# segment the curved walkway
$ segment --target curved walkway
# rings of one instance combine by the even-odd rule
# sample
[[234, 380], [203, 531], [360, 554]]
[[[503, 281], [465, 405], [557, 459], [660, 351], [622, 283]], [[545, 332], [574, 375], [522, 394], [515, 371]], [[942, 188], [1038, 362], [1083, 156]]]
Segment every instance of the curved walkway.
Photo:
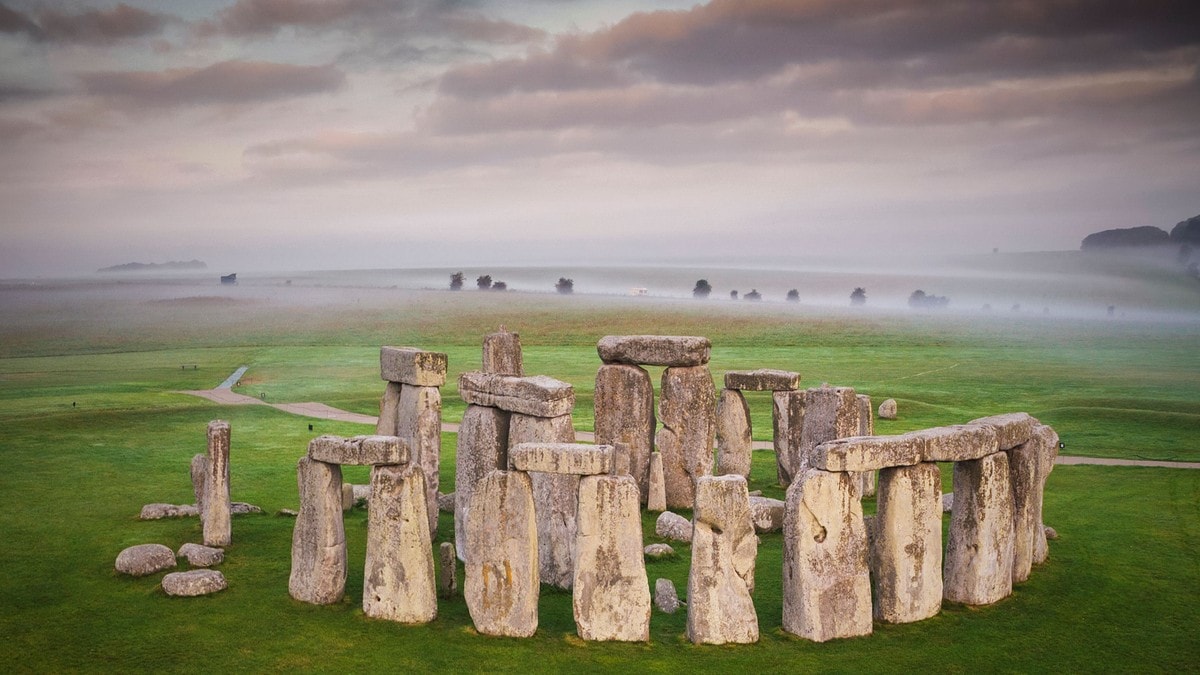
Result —
[[[266, 405], [279, 410], [300, 416], [345, 422], [376, 425], [378, 417], [345, 411], [317, 402], [271, 404], [257, 398], [236, 393], [224, 384], [215, 389], [177, 392], [201, 397], [219, 404], [228, 405]], [[1148, 460], [1136, 460], [1060, 455], [1056, 461], [1056, 465], [1095, 465], [1170, 468], [1183, 469], [1200, 469], [1200, 462], [1179, 462]], [[752, 444], [753, 450], [772, 450], [774, 446], [771, 442], [757, 441]], [[594, 442], [594, 433], [578, 431], [575, 438], [580, 441]], [[454, 423], [442, 423], [442, 432], [457, 433], [460, 425]], [[243, 366], [226, 381], [230, 386], [247, 369]]]

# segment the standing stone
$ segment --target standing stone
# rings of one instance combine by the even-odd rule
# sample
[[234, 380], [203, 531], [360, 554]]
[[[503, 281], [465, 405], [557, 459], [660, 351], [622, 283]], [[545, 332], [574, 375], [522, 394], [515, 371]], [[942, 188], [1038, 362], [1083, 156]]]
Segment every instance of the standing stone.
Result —
[[490, 473], [476, 485], [466, 523], [466, 551], [464, 596], [476, 630], [483, 634], [517, 637], [531, 637], [537, 629], [539, 586], [537, 531], [532, 488], [529, 475], [523, 473], [496, 470]]
[[[859, 393], [856, 397], [859, 407], [859, 429], [856, 435], [863, 436], [874, 436], [874, 417], [870, 397]], [[866, 471], [861, 473], [862, 485], [862, 497], [876, 496], [876, 476], [874, 471]]]
[[400, 402], [401, 392], [403, 385], [396, 382], [388, 382], [385, 386], [385, 390], [380, 402], [380, 412], [377, 422], [375, 435], [392, 436], [397, 436], [397, 416]]
[[886, 419], [893, 420], [897, 418], [897, 404], [895, 400], [890, 398], [883, 401], [878, 408], [878, 416], [882, 419]]
[[650, 455], [648, 482], [647, 511], [663, 512], [667, 510], [665, 491], [665, 480], [661, 453], [655, 452]]
[[597, 370], [594, 393], [594, 418], [595, 442], [601, 444], [613, 444], [622, 443], [628, 446], [630, 459], [630, 472], [637, 482], [642, 502], [647, 500], [649, 488], [649, 464], [654, 442], [655, 422], [653, 385], [649, 373], [637, 365], [618, 364], [614, 365], [603, 365]]
[[339, 602], [343, 598], [347, 571], [346, 544], [341, 507], [341, 490], [342, 478], [340, 466], [302, 457], [297, 464], [297, 477], [301, 507], [294, 526], [289, 593], [294, 599], [314, 604], [331, 604]]
[[442, 409], [440, 390], [436, 387], [422, 387], [404, 384], [399, 401], [397, 419], [397, 436], [410, 439], [410, 461], [424, 470], [426, 493], [425, 503], [428, 509], [429, 530], [431, 537], [436, 536], [438, 512], [437, 507], [437, 497], [440, 479], [441, 413]]
[[732, 389], [723, 389], [717, 402], [716, 420], [717, 460], [716, 475], [739, 475], [748, 478], [750, 473], [752, 446], [752, 432], [749, 407], [741, 391]]
[[466, 524], [474, 488], [490, 471], [507, 468], [507, 450], [510, 414], [495, 408], [473, 405], [468, 405], [463, 415], [457, 439], [455, 494], [455, 542], [457, 555], [461, 561], [466, 559]]
[[788, 489], [784, 529], [783, 580], [783, 630], [817, 642], [870, 634], [872, 630], [872, 611], [868, 559], [868, 544], [862, 510], [853, 476], [847, 473], [832, 473], [810, 468], [798, 477]]
[[754, 585], [754, 568], [757, 552], [757, 538], [749, 514], [749, 497], [745, 478], [738, 476], [703, 476], [697, 480], [692, 545], [692, 557], [688, 583], [688, 615], [687, 632], [689, 640], [697, 644], [754, 643], [759, 638], [758, 621], [751, 595]]
[[519, 334], [514, 332], [509, 332], [503, 328], [498, 332], [489, 334], [484, 337], [482, 355], [482, 372], [520, 377], [524, 375], [523, 368], [523, 357]]
[[821, 386], [823, 387], [805, 390], [805, 409], [798, 456], [799, 465], [794, 466], [793, 477], [811, 466], [811, 457], [816, 447], [824, 442], [858, 435], [860, 427], [859, 405], [854, 388]]
[[773, 394], [773, 440], [777, 463], [777, 477], [780, 484], [786, 488], [791, 483], [801, 462], [800, 455], [800, 443], [804, 424], [805, 406], [805, 391], [780, 391]]
[[354, 504], [353, 485], [348, 483], [342, 483], [341, 501], [343, 513], [351, 510]]
[[[540, 473], [531, 473], [538, 537], [539, 575], [542, 582], [566, 589], [572, 585], [579, 483], [579, 475]], [[525, 443], [573, 443], [575, 438], [570, 415], [548, 418], [536, 417], [514, 413], [510, 419], [509, 448]]]
[[1039, 473], [1039, 484], [1036, 491], [1035, 504], [1036, 520], [1041, 525], [1035, 536], [1032, 555], [1034, 564], [1041, 564], [1048, 558], [1048, 531], [1053, 529], [1044, 526], [1044, 518], [1043, 513], [1045, 485], [1052, 470], [1059, 452], [1059, 438], [1056, 432], [1049, 426], [1040, 425], [1034, 429], [1035, 437], [1040, 436], [1043, 440], [1043, 451]]
[[679, 599], [674, 583], [670, 579], [656, 578], [654, 601], [656, 607], [661, 611], [668, 614], [672, 614], [678, 610], [682, 605]]
[[457, 593], [457, 583], [456, 572], [457, 560], [454, 543], [448, 542], [442, 542], [439, 546], [439, 562], [440, 568], [438, 578], [438, 596], [442, 598], [453, 598]]
[[689, 508], [694, 501], [694, 483], [699, 477], [712, 475], [713, 457], [712, 452], [715, 436], [715, 390], [708, 366], [687, 367], [669, 367], [664, 370], [658, 410], [662, 426], [656, 436], [656, 444], [662, 456], [666, 501], [668, 508]]
[[870, 539], [870, 567], [875, 586], [874, 618], [890, 623], [904, 623], [918, 621], [935, 615], [940, 611], [943, 593], [942, 576], [942, 542], [941, 475], [936, 463], [923, 463], [911, 466], [880, 469], [877, 510], [873, 535]]
[[427, 623], [437, 617], [437, 604], [424, 475], [420, 467], [410, 464], [401, 466], [387, 465], [371, 467], [372, 502], [369, 509], [363, 593], [363, 611], [366, 616], [410, 624]]
[[221, 547], [228, 546], [231, 542], [230, 472], [229, 464], [230, 442], [230, 426], [228, 422], [220, 420], [210, 422], [207, 429], [208, 447], [208, 470], [205, 483], [205, 495], [202, 521], [203, 543], [208, 546]]
[[406, 385], [439, 387], [445, 384], [448, 361], [447, 354], [427, 351], [411, 347], [382, 346], [380, 350], [380, 365], [381, 379]]
[[587, 476], [579, 484], [579, 506], [573, 588], [573, 608], [578, 635], [585, 640], [610, 641], [648, 641], [651, 602], [642, 546], [640, 499], [637, 483], [630, 476]]
[[205, 511], [205, 501], [207, 497], [207, 478], [209, 471], [209, 460], [207, 454], [197, 454], [193, 456], [190, 468], [190, 472], [197, 514], [203, 527]]
[[955, 494], [944, 561], [944, 598], [951, 601], [974, 605], [991, 604], [1009, 595], [1012, 589], [1013, 543], [1013, 507], [1008, 460], [1005, 452], [996, 452], [981, 459], [957, 462], [954, 466], [953, 482]]
[[1009, 451], [1008, 456], [1014, 511], [1014, 538], [1013, 583], [1019, 583], [1028, 579], [1040, 542], [1044, 540], [1045, 535], [1042, 517], [1043, 488], [1045, 480], [1041, 474], [1046, 468], [1045, 457], [1055, 451], [1050, 446], [1051, 439], [1057, 448], [1057, 435], [1048, 427], [1040, 425], [1033, 428], [1033, 434], [1027, 442]]

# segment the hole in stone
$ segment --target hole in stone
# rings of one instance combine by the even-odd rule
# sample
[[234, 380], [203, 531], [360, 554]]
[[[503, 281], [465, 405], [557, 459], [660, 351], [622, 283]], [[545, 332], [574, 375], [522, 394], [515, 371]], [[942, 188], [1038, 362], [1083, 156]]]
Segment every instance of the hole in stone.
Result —
[[822, 526], [814, 535], [814, 541], [818, 543], [822, 543], [826, 538], [827, 534], [827, 530]]

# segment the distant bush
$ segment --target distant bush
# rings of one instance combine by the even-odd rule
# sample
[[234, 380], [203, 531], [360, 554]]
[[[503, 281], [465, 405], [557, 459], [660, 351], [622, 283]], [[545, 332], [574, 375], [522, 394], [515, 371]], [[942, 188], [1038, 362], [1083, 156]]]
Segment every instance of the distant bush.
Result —
[[450, 290], [457, 291], [462, 289], [465, 279], [464, 274], [460, 271], [450, 275]]
[[478, 290], [490, 290], [493, 286], [493, 281], [491, 275], [482, 275], [477, 278], [476, 282]]
[[749, 293], [745, 294], [744, 299], [751, 301], [761, 301], [761, 295], [756, 289], [752, 289]]
[[730, 299], [733, 300], [737, 300], [738, 298], [738, 291], [736, 290], [731, 290], [730, 293]]
[[696, 298], [703, 299], [708, 297], [712, 291], [712, 287], [706, 279], [701, 279], [697, 281], [693, 290], [693, 297]]
[[861, 287], [856, 287], [850, 295], [851, 305], [865, 305], [867, 298], [865, 288]]
[[799, 302], [800, 298], [799, 294], [798, 289], [792, 289], [787, 292], [786, 299], [792, 302]]
[[507, 284], [502, 281], [495, 281], [491, 286], [491, 291], [507, 291]]
[[944, 296], [939, 296], [930, 294], [926, 294], [923, 290], [918, 289], [911, 294], [908, 300], [908, 305], [913, 308], [942, 308], [947, 306], [949, 302], [949, 298]]
[[563, 277], [559, 279], [555, 286], [556, 291], [561, 294], [573, 294], [573, 279]]
[[1085, 251], [1127, 247], [1164, 245], [1169, 244], [1171, 238], [1166, 231], [1156, 227], [1148, 226], [1112, 229], [1090, 234], [1082, 240], [1080, 249]]
[[1200, 245], [1200, 214], [1184, 221], [1177, 223], [1171, 231], [1170, 235], [1170, 239], [1174, 242]]

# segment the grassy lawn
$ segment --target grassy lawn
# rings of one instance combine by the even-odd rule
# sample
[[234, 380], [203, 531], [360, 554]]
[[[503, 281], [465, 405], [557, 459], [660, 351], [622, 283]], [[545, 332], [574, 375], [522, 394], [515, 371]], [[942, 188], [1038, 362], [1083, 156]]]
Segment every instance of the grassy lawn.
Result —
[[[346, 517], [351, 559], [346, 602], [329, 608], [294, 603], [287, 594], [292, 521], [273, 513], [296, 506], [295, 463], [313, 434], [364, 434], [360, 425], [309, 420], [261, 406], [223, 407], [172, 391], [213, 388], [240, 364], [250, 366], [241, 391], [273, 401], [314, 401], [374, 414], [382, 387], [376, 368], [379, 344], [412, 344], [449, 353], [452, 375], [478, 367], [480, 338], [502, 323], [523, 334], [526, 370], [570, 381], [577, 389], [576, 428], [590, 429], [596, 338], [609, 333], [698, 333], [714, 340], [712, 372], [763, 367], [798, 370], [810, 387], [827, 381], [900, 402], [900, 420], [877, 422], [877, 433], [891, 433], [1025, 409], [1058, 429], [1070, 454], [1200, 461], [1200, 331], [1193, 325], [915, 317], [722, 304], [617, 302], [609, 299], [363, 292], [359, 302], [302, 307], [295, 303], [58, 298], [31, 308], [0, 304], [0, 450], [7, 467], [0, 475], [0, 636], [0, 661], [19, 671], [337, 670], [362, 669], [597, 671], [621, 667], [663, 672], [732, 670], [1145, 671], [1192, 670], [1200, 660], [1200, 549], [1200, 471], [1080, 466], [1057, 467], [1047, 487], [1046, 520], [1062, 534], [1051, 546], [1051, 559], [1007, 600], [987, 608], [948, 607], [935, 619], [904, 626], [877, 625], [874, 636], [817, 645], [781, 633], [781, 534], [764, 534], [758, 560], [756, 602], [763, 640], [752, 647], [695, 647], [683, 637], [686, 615], [653, 613], [650, 645], [586, 644], [575, 638], [569, 593], [544, 591], [538, 635], [525, 641], [476, 635], [462, 599], [442, 602], [435, 623], [413, 628], [363, 618], [360, 600], [366, 517], [360, 509]], [[261, 505], [267, 514], [238, 516], [222, 570], [231, 588], [210, 598], [168, 599], [158, 587], [159, 575], [136, 580], [118, 576], [111, 565], [122, 547], [151, 541], [177, 546], [201, 538], [197, 519], [139, 522], [136, 513], [147, 502], [190, 503], [189, 460], [204, 449], [204, 425], [217, 417], [233, 425], [233, 498]], [[650, 580], [665, 576], [685, 591], [690, 547], [678, 544], [675, 559], [647, 563]], [[772, 454], [757, 452], [750, 487], [778, 497]], [[770, 397], [750, 396], [756, 439], [770, 439]], [[453, 489], [454, 434], [443, 436], [442, 490]], [[446, 420], [459, 419], [463, 406], [449, 383], [443, 390]], [[452, 540], [452, 516], [442, 514], [438, 541]], [[346, 468], [347, 480], [366, 483], [366, 468]], [[646, 516], [645, 541], [658, 541]]]

